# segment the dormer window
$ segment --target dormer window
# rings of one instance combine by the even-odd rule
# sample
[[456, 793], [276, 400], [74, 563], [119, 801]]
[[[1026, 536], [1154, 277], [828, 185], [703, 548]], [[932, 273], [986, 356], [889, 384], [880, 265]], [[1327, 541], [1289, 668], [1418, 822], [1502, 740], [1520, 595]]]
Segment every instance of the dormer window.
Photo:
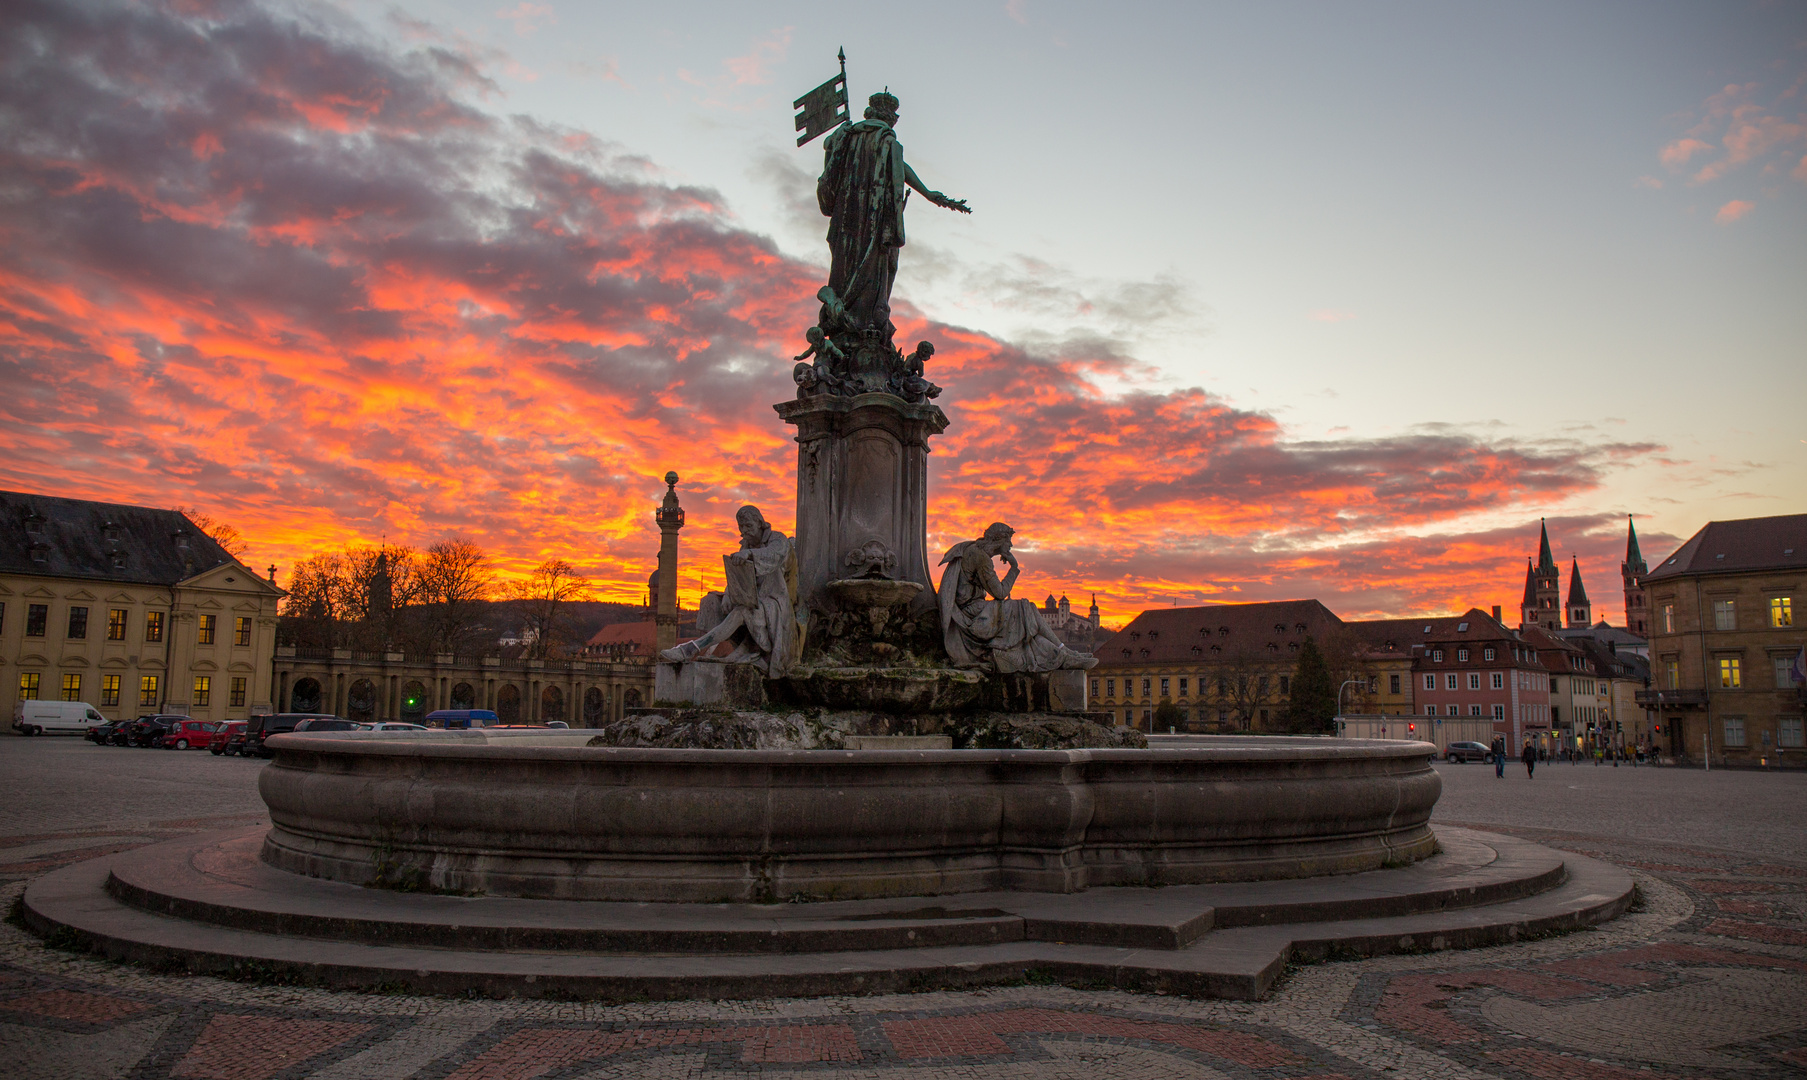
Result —
[[1457, 627], [1457, 632], [1466, 632], [1469, 627], [1469, 622], [1460, 622]]
[[1423, 633], [1428, 634], [1432, 633], [1432, 625], [1426, 624], [1423, 628]]
[[45, 529], [46, 519], [34, 512], [26, 517], [24, 524], [28, 537], [35, 539], [42, 537]]
[[1443, 661], [1443, 652], [1440, 648], [1432, 651], [1432, 660], [1439, 663]]
[[1275, 624], [1275, 632], [1282, 635], [1286, 633], [1286, 628], [1284, 624]]
[[1151, 641], [1158, 637], [1158, 631], [1151, 630], [1148, 635]]
[[1219, 636], [1228, 636], [1231, 630], [1226, 626], [1219, 626], [1218, 630]]

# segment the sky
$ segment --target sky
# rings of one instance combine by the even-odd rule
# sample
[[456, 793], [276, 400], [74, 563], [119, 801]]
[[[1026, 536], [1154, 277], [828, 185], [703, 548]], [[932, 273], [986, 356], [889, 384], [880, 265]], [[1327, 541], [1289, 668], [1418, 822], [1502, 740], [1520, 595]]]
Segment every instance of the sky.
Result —
[[549, 556], [571, 559], [608, 599], [639, 600], [658, 545], [650, 515], [673, 468], [686, 511], [681, 600], [718, 585], [737, 506], [754, 501], [781, 530], [793, 521], [795, 445], [769, 406], [786, 398], [827, 258], [813, 187], [822, 144], [795, 147], [791, 101], [834, 73], [843, 46], [855, 102], [886, 86], [902, 100], [899, 141], [926, 182], [973, 205], [970, 218], [912, 200], [896, 293], [900, 339], [930, 338], [949, 425], [930, 455], [930, 555], [1000, 519], [1016, 526], [1024, 596], [1066, 595], [1119, 624], [1147, 606], [1316, 597], [1347, 618], [1516, 608], [1541, 517], [1563, 564], [1578, 556], [1597, 615], [1622, 622], [1618, 569], [1630, 513], [1652, 564], [1709, 520], [1806, 512], [1807, 4], [1054, 4], [782, 5], [426, 0], [378, 4], [12, 2], [0, 19], [0, 488], [201, 510], [244, 532], [259, 567], [349, 543], [473, 538], [513, 573]]

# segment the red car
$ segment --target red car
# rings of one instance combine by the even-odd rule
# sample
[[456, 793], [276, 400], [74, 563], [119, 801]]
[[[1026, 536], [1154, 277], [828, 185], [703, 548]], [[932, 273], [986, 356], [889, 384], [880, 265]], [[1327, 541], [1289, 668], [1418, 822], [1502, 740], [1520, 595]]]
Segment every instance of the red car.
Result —
[[180, 750], [208, 748], [215, 736], [215, 731], [223, 725], [210, 722], [182, 719], [170, 725], [162, 734], [160, 744], [163, 748]]
[[247, 721], [227, 721], [217, 726], [207, 747], [211, 753], [217, 756], [221, 756], [225, 753], [229, 740], [236, 736], [242, 737], [247, 727]]

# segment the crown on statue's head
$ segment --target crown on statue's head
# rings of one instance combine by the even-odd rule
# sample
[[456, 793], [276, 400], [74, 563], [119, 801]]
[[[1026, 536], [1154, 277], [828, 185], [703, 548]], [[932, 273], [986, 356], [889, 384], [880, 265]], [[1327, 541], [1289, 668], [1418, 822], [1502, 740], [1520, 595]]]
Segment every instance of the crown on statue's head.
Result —
[[899, 99], [887, 91], [872, 94], [869, 98], [869, 110], [894, 116], [898, 113]]

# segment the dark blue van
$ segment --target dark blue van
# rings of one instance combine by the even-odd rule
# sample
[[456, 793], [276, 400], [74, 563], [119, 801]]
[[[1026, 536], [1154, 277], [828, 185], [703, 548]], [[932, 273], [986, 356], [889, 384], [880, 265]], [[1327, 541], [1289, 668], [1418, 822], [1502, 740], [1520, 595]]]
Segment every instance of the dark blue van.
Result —
[[471, 709], [473, 710], [438, 710], [428, 713], [423, 722], [429, 727], [440, 727], [448, 730], [465, 729], [476, 727], [498, 726], [500, 722], [498, 714], [490, 710]]

